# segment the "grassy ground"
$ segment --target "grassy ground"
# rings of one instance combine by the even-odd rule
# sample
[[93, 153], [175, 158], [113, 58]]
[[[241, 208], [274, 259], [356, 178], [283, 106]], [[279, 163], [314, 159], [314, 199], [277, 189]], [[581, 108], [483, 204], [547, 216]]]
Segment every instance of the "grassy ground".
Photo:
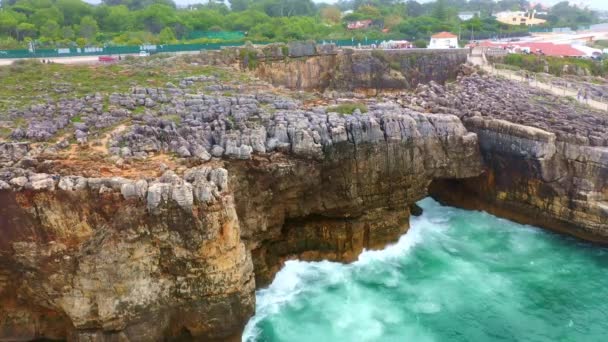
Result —
[[172, 63], [157, 63], [149, 62], [145, 64], [126, 61], [120, 64], [106, 65], [78, 65], [44, 64], [37, 61], [21, 61], [13, 65], [0, 68], [0, 118], [2, 113], [11, 108], [21, 108], [32, 104], [44, 102], [49, 99], [72, 98], [96, 93], [109, 94], [115, 92], [127, 92], [132, 86], [162, 87], [168, 82], [178, 83], [184, 77], [194, 75], [215, 75], [222, 79], [231, 79], [228, 71], [212, 67], [203, 67], [183, 61], [176, 61]]
[[351, 115], [357, 109], [358, 109], [363, 113], [367, 113], [368, 109], [366, 105], [361, 103], [346, 103], [331, 107], [328, 110], [328, 112], [333, 112], [338, 113], [344, 115]]

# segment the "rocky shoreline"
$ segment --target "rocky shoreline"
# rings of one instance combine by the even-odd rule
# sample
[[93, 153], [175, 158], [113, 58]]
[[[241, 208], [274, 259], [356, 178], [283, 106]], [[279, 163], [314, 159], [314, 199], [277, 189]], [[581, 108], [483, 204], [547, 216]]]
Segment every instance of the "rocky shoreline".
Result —
[[[456, 83], [443, 86], [432, 82], [412, 92], [393, 93], [369, 99], [352, 93], [325, 93], [312, 100], [290, 97], [288, 93], [259, 81], [242, 84], [207, 75], [190, 77], [161, 88], [134, 87], [129, 93], [102, 94], [12, 111], [8, 115], [26, 117], [29, 126], [14, 128], [9, 139], [0, 144], [0, 339], [31, 340], [41, 338], [79, 341], [142, 340], [239, 340], [242, 329], [255, 310], [254, 290], [269, 283], [286, 259], [353, 261], [363, 249], [382, 248], [407, 232], [411, 205], [430, 194], [444, 202], [472, 209], [481, 209], [509, 218], [599, 242], [608, 242], [608, 163], [607, 116], [508, 81], [479, 75], [467, 69]], [[367, 110], [355, 109], [346, 115], [337, 112], [340, 104], [364, 103]]]

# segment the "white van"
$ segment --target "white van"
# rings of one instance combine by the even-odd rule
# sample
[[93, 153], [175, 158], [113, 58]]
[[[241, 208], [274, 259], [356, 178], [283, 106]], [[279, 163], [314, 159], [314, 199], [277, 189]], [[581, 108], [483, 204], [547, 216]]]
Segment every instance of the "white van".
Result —
[[150, 53], [148, 51], [142, 50], [139, 52], [139, 56], [141, 57], [145, 57], [150, 56]]

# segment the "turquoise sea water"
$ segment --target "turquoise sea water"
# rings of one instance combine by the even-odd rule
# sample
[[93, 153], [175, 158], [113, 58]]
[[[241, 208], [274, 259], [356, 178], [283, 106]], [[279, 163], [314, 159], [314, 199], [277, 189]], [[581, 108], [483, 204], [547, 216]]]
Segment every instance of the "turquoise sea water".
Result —
[[355, 263], [347, 265], [329, 262], [289, 262], [277, 275], [270, 287], [257, 292], [257, 313], [248, 324], [242, 341], [289, 342], [366, 341], [608, 341], [608, 249], [580, 242], [574, 239], [549, 233], [533, 227], [524, 226], [480, 212], [468, 211], [442, 206], [430, 198], [419, 202], [425, 211], [422, 217], [413, 218], [411, 230], [396, 244], [381, 251], [364, 252]]

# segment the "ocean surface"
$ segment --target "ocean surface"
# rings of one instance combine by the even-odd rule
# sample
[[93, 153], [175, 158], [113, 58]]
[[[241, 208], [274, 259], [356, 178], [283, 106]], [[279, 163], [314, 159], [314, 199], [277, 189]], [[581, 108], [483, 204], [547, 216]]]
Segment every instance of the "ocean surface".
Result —
[[411, 341], [608, 341], [608, 249], [585, 243], [528, 226], [520, 225], [488, 214], [442, 206], [430, 198], [418, 203], [424, 210], [423, 216], [412, 219], [411, 229], [395, 244], [381, 251], [365, 251], [355, 263], [346, 265], [330, 262], [288, 262], [269, 287], [257, 292], [257, 313], [247, 325], [243, 338], [245, 342]]

